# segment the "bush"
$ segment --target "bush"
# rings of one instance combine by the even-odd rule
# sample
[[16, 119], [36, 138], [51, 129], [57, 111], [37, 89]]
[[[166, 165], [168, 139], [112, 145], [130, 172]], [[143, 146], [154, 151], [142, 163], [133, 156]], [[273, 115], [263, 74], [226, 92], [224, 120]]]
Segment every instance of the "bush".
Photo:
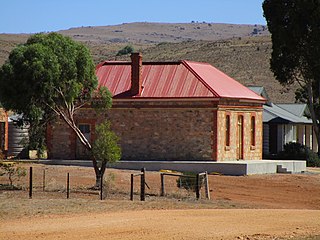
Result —
[[[179, 176], [180, 177], [176, 180], [177, 184], [178, 189], [179, 188], [183, 188], [187, 190], [187, 191], [191, 191], [195, 192], [196, 190], [196, 174], [191, 172], [185, 172], [183, 175]], [[200, 190], [204, 183], [204, 177], [205, 176], [201, 175], [199, 180], [200, 184], [199, 183], [199, 188]]]
[[310, 167], [320, 167], [320, 158], [317, 153], [314, 152], [309, 149], [307, 149], [307, 166]]
[[320, 167], [320, 159], [318, 155], [307, 147], [299, 143], [298, 143], [291, 142], [284, 145], [284, 150], [277, 155], [278, 160], [279, 159], [290, 160], [306, 160], [307, 162], [307, 166], [310, 167]]
[[119, 50], [116, 56], [119, 56], [129, 54], [133, 52], [134, 52], [134, 48], [132, 46], [128, 45], [123, 48], [124, 49]]
[[4, 176], [5, 175], [8, 177], [9, 183], [11, 187], [13, 186], [13, 182], [17, 180], [18, 181], [20, 181], [20, 178], [26, 176], [27, 171], [26, 170], [25, 168], [19, 167], [15, 167], [15, 163], [5, 162], [0, 162], [0, 176]]

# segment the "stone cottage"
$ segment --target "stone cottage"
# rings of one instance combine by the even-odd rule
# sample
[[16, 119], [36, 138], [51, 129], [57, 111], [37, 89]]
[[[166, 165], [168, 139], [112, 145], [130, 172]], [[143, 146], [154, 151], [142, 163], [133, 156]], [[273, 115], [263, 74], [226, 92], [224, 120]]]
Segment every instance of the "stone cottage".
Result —
[[[262, 107], [265, 99], [209, 64], [189, 61], [165, 62], [142, 62], [142, 55], [134, 52], [131, 56], [131, 62], [109, 61], [100, 63], [96, 68], [96, 72], [100, 86], [106, 86], [113, 95], [113, 106], [105, 116], [111, 120], [113, 129], [120, 138], [120, 142], [122, 149], [122, 159], [127, 160], [213, 160], [217, 161], [240, 160], [262, 160]], [[60, 121], [48, 127], [48, 144], [49, 156], [53, 158], [76, 159], [87, 158], [85, 151], [72, 132]], [[95, 125], [102, 121], [91, 108], [81, 109], [77, 117], [78, 126], [90, 141], [94, 140]]]

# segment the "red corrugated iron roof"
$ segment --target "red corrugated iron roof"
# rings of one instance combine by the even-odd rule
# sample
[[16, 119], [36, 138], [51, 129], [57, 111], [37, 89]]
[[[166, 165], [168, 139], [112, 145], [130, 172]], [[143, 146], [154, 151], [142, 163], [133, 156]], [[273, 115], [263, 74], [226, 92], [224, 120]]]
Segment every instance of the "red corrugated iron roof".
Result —
[[96, 72], [100, 86], [105, 86], [110, 90], [114, 98], [130, 97], [137, 98], [231, 98], [264, 101], [263, 98], [233, 79], [211, 65], [206, 63], [192, 62], [188, 61], [170, 62], [143, 62], [141, 75], [142, 79], [142, 93], [138, 96], [130, 96], [129, 92], [131, 84], [131, 62], [126, 62], [107, 61], [97, 65]]

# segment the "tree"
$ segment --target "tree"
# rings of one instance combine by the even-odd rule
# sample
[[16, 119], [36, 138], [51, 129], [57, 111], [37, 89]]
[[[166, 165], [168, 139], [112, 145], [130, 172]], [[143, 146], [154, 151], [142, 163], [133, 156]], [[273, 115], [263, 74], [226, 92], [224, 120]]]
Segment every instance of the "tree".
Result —
[[272, 54], [270, 62], [270, 66], [277, 80], [284, 85], [289, 85], [294, 83], [298, 83], [299, 87], [296, 92], [296, 100], [307, 103], [309, 108], [312, 121], [317, 140], [319, 147], [320, 141], [320, 48], [320, 0], [264, 0], [263, 5], [264, 15], [267, 21], [268, 28], [272, 35]]
[[[25, 44], [19, 46], [10, 53], [9, 58], [0, 69], [0, 101], [5, 108], [22, 114], [23, 120], [29, 122], [31, 126], [35, 125], [44, 124], [51, 120], [53, 116], [61, 118], [74, 132], [82, 144], [91, 152], [92, 148], [91, 144], [85, 137], [76, 124], [75, 119], [76, 111], [86, 105], [90, 105], [97, 109], [101, 108], [106, 109], [111, 107], [112, 98], [110, 92], [105, 88], [101, 88], [97, 91], [97, 79], [95, 73], [95, 67], [88, 48], [81, 44], [74, 41], [70, 38], [56, 33], [48, 34], [36, 34], [30, 37]], [[99, 173], [100, 169], [96, 169], [97, 165], [95, 159], [93, 159], [95, 174]], [[39, 127], [39, 131], [43, 132], [43, 128]]]
[[26, 176], [26, 169], [19, 166], [17, 168], [14, 163], [7, 162], [9, 163], [4, 162], [0, 162], [0, 176], [2, 176], [7, 175], [10, 185], [10, 186], [13, 190], [14, 187], [13, 182], [16, 180], [20, 181], [20, 178]]
[[134, 48], [132, 46], [128, 45], [123, 48], [124, 49], [119, 50], [116, 56], [119, 56], [128, 54], [134, 52]]
[[100, 125], [96, 126], [96, 139], [93, 145], [92, 152], [93, 150], [93, 155], [95, 159], [98, 159], [97, 164], [98, 165], [97, 169], [99, 168], [100, 170], [96, 179], [96, 186], [99, 186], [100, 181], [104, 174], [107, 164], [108, 163], [114, 163], [119, 160], [120, 160], [121, 156], [121, 149], [119, 145], [118, 144], [119, 139], [116, 134], [112, 131], [111, 130], [109, 121], [104, 121], [106, 122], [100, 124]]

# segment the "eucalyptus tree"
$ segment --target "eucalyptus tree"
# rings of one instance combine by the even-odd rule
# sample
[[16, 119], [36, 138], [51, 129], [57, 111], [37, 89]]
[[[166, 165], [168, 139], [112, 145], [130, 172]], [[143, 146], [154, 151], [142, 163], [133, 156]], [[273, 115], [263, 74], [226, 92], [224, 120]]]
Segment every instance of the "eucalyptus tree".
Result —
[[[0, 101], [5, 109], [14, 111], [22, 114], [23, 120], [36, 125], [40, 123], [45, 124], [50, 120], [52, 116], [60, 117], [73, 131], [81, 143], [92, 153], [92, 145], [80, 130], [75, 121], [75, 116], [77, 111], [84, 106], [91, 106], [97, 108], [107, 109], [111, 107], [112, 98], [110, 92], [105, 88], [101, 88], [97, 91], [97, 78], [95, 74], [95, 66], [88, 48], [70, 38], [57, 33], [52, 33], [48, 34], [36, 34], [30, 37], [25, 44], [17, 46], [10, 54], [9, 58], [0, 69]], [[93, 165], [97, 177], [101, 175], [101, 169], [98, 165], [98, 159], [93, 158]]]
[[265, 0], [262, 6], [264, 11], [264, 15], [267, 21], [268, 28], [272, 35], [272, 54], [270, 63], [271, 69], [279, 82], [284, 85], [289, 85], [297, 82], [300, 87], [296, 92], [296, 100], [307, 103], [309, 108], [314, 130], [319, 146], [320, 142], [320, 0]]

